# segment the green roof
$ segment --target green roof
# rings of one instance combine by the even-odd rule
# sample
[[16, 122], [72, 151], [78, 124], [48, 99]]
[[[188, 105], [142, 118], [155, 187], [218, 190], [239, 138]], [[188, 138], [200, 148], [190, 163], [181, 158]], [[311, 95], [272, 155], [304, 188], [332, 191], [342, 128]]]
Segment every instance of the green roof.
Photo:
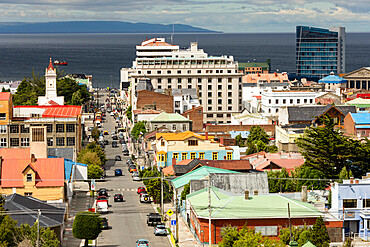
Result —
[[190, 122], [190, 120], [183, 116], [177, 113], [168, 113], [162, 112], [157, 116], [152, 119], [151, 118], [151, 122]]
[[202, 166], [202, 167], [196, 169], [183, 175], [172, 180], [171, 181], [172, 184], [176, 189], [181, 187], [189, 183], [191, 179], [192, 180], [195, 180], [202, 179], [206, 177], [211, 173], [240, 173], [238, 172], [232, 171], [224, 169], [206, 166]]
[[317, 247], [309, 241], [308, 241], [301, 247]]
[[269, 68], [269, 64], [267, 63], [254, 63], [248, 62], [250, 63], [238, 63], [239, 69], [244, 69], [246, 67], [261, 67], [265, 69], [268, 69]]
[[368, 99], [356, 98], [356, 99], [346, 102], [346, 105], [352, 105], [358, 107], [370, 107], [370, 99]]
[[[291, 216], [292, 218], [313, 217], [318, 217], [322, 215], [315, 207], [308, 203], [288, 198], [278, 194], [268, 194], [264, 195], [250, 196], [249, 200], [245, 200], [243, 195], [236, 195], [226, 191], [213, 187], [211, 189], [211, 210], [213, 219], [240, 219], [263, 218], [288, 218], [288, 213], [287, 206], [289, 202]], [[187, 198], [198, 217], [205, 218], [209, 218], [208, 199], [208, 187], [187, 196]]]

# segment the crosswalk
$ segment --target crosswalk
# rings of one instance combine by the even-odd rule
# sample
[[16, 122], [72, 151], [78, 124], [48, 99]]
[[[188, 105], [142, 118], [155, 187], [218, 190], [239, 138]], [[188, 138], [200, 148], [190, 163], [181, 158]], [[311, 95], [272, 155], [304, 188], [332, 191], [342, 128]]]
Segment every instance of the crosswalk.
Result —
[[107, 192], [112, 191], [120, 191], [124, 192], [124, 191], [128, 192], [130, 191], [137, 192], [137, 188], [112, 188], [107, 190], [109, 191]]

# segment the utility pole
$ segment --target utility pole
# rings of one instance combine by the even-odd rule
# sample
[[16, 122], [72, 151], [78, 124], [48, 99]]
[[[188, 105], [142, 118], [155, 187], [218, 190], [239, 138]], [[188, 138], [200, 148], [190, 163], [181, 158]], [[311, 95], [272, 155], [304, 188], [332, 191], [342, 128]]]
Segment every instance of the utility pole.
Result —
[[209, 246], [213, 245], [212, 244], [212, 239], [211, 235], [212, 237], [211, 226], [211, 214], [212, 216], [211, 209], [211, 174], [209, 174], [208, 179], [208, 188], [209, 206], [208, 204], [209, 208]]
[[178, 243], [179, 241], [179, 221], [178, 223], [179, 217], [179, 202], [177, 192], [176, 190], [176, 239]]
[[288, 212], [289, 224], [290, 238], [290, 243], [292, 240], [292, 235], [291, 224], [290, 209], [289, 202], [288, 204]]
[[37, 221], [37, 236], [36, 247], [39, 247], [39, 218], [41, 214], [40, 208], [39, 210], [38, 208]]
[[163, 192], [163, 173], [161, 168], [161, 212], [162, 216], [164, 216], [164, 212], [163, 197], [164, 193]]

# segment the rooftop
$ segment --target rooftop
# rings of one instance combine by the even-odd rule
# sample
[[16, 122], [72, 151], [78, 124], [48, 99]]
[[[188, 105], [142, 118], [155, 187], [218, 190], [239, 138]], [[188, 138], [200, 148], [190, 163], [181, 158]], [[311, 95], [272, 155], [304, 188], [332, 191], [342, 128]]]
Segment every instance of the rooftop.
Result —
[[[211, 217], [214, 219], [254, 219], [261, 218], [265, 219], [278, 218], [288, 218], [287, 206], [289, 202], [291, 218], [297, 218], [318, 217], [322, 215], [315, 207], [307, 203], [285, 197], [279, 194], [271, 194], [254, 196], [250, 196], [246, 201], [244, 195], [236, 195], [214, 187], [211, 187]], [[208, 203], [209, 203], [208, 194], [208, 188], [204, 188], [204, 189], [188, 195], [187, 198], [190, 202], [191, 206], [199, 218], [208, 218], [209, 214]]]
[[157, 116], [156, 116], [149, 121], [153, 122], [190, 122], [190, 120], [177, 113], [170, 113], [162, 112], [162, 113]]
[[9, 101], [9, 100], [11, 97], [11, 93], [9, 92], [0, 92], [0, 101]]
[[[189, 138], [194, 137], [198, 139], [205, 140], [206, 138], [205, 136], [195, 133], [191, 131], [184, 131], [186, 132], [174, 133], [156, 133], [156, 138], [157, 140], [163, 137], [164, 139], [168, 141], [172, 141], [185, 140]], [[213, 139], [215, 137], [211, 136], [208, 136], [209, 139]]]
[[352, 117], [356, 125], [357, 124], [370, 124], [370, 113], [368, 112], [360, 112], [358, 113], [350, 113], [350, 114]]
[[[42, 113], [42, 117], [46, 117], [44, 118], [51, 117], [76, 117], [82, 114], [82, 106], [66, 105], [53, 105], [51, 106], [15, 106], [12, 108], [17, 109], [27, 109], [32, 112], [32, 109], [44, 109], [44, 112]], [[14, 114], [17, 118], [16, 113]]]

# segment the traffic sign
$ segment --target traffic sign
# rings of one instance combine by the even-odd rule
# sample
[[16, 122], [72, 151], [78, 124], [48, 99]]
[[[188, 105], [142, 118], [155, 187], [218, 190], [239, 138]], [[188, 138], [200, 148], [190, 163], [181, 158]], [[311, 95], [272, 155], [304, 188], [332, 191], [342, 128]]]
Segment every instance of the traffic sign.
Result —
[[172, 216], [174, 212], [170, 209], [165, 213], [170, 217]]
[[96, 186], [95, 185], [95, 179], [92, 179], [91, 184], [91, 190], [94, 191], [95, 191]]
[[171, 225], [176, 225], [176, 220], [171, 220]]

